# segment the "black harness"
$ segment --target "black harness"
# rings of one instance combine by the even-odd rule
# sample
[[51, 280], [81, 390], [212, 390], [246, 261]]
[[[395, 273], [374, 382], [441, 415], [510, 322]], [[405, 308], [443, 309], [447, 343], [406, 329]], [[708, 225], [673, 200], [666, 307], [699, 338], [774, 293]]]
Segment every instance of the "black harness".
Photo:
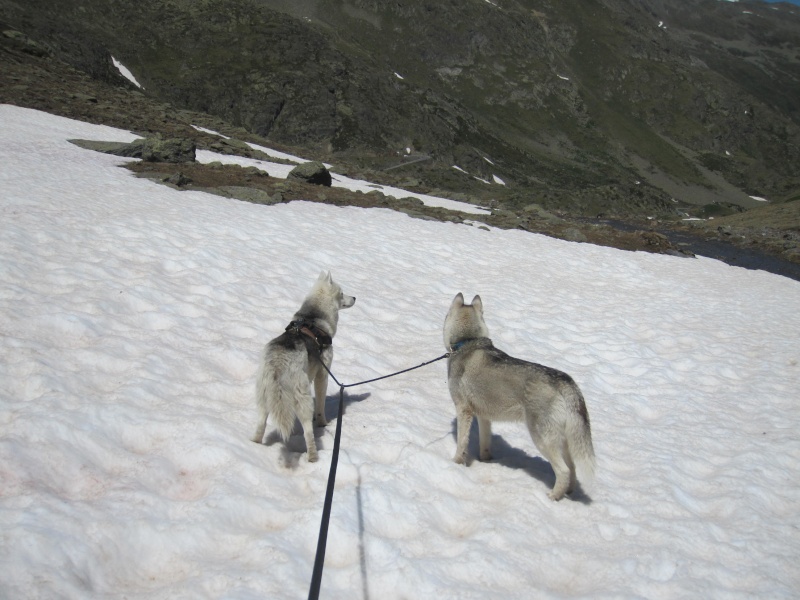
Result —
[[303, 320], [297, 320], [292, 322], [286, 327], [285, 331], [293, 333], [297, 335], [304, 335], [312, 339], [316, 343], [319, 352], [332, 345], [332, 337], [318, 327], [307, 321]]

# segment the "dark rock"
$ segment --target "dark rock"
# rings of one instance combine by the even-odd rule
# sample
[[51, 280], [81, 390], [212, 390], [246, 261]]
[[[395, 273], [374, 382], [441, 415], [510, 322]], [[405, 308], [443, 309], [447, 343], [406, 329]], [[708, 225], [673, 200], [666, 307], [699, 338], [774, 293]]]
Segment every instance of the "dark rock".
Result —
[[167, 177], [162, 179], [162, 182], [179, 187], [184, 187], [192, 183], [192, 180], [185, 176], [182, 172], [177, 172]]
[[405, 188], [416, 188], [422, 185], [422, 183], [419, 179], [415, 178], [408, 178], [403, 180], [399, 183], [400, 187]]
[[660, 253], [667, 253], [675, 250], [672, 244], [666, 236], [660, 233], [652, 231], [639, 231], [635, 233], [640, 237], [646, 248], [652, 251]]
[[140, 158], [145, 161], [152, 162], [182, 163], [195, 161], [196, 146], [192, 140], [181, 138], [173, 138], [163, 139], [159, 137], [151, 137], [128, 143], [110, 142], [74, 139], [68, 141], [83, 148], [114, 155], [127, 157]]
[[425, 205], [419, 198], [409, 196], [397, 199], [392, 199], [392, 205], [395, 207], [401, 207], [409, 209], [418, 209]]
[[564, 239], [568, 241], [577, 242], [587, 242], [587, 237], [578, 229], [573, 227], [569, 227], [564, 232]]
[[282, 160], [273, 158], [264, 152], [253, 148], [246, 143], [236, 139], [231, 138], [229, 139], [219, 139], [209, 143], [201, 143], [201, 146], [220, 154], [240, 156], [274, 162], [283, 162]]
[[245, 175], [246, 179], [250, 180], [252, 177], [258, 178], [269, 177], [268, 173], [262, 169], [254, 166], [249, 166], [241, 168]]
[[140, 158], [145, 161], [152, 162], [182, 163], [195, 161], [196, 146], [192, 140], [181, 138], [175, 138], [163, 139], [159, 137], [151, 137], [128, 143], [110, 142], [76, 139], [69, 140], [70, 142], [83, 148], [124, 157]]
[[795, 263], [800, 264], [800, 248], [792, 248], [787, 250], [782, 254], [784, 258]]
[[227, 186], [221, 186], [208, 190], [224, 196], [252, 203], [261, 204], [275, 204], [282, 202], [282, 197], [279, 193], [272, 197], [268, 192], [256, 188], [252, 188], [244, 186], [236, 186], [231, 185]]
[[39, 57], [48, 57], [53, 54], [47, 47], [31, 39], [21, 32], [14, 30], [4, 30], [2, 33], [2, 39], [4, 44], [27, 54]]
[[288, 175], [288, 179], [294, 179], [313, 184], [326, 186], [330, 187], [332, 183], [332, 178], [330, 173], [323, 163], [316, 161], [312, 161], [301, 164], [294, 168]]
[[73, 99], [92, 104], [97, 104], [98, 100], [96, 96], [90, 94], [86, 94], [78, 92], [71, 95]]
[[552, 223], [562, 223], [563, 219], [542, 208], [539, 204], [529, 204], [523, 208], [523, 212], [535, 218], [543, 220]]
[[175, 138], [163, 139], [159, 137], [151, 137], [144, 140], [141, 156], [142, 160], [150, 162], [167, 162], [172, 163], [195, 162], [196, 145], [192, 140], [181, 138]]
[[679, 249], [677, 250], [667, 250], [663, 253], [665, 254], [682, 258], [696, 258], [695, 254], [689, 250], [683, 249]]
[[130, 143], [96, 141], [92, 140], [74, 139], [70, 139], [69, 142], [82, 148], [108, 154], [119, 156], [137, 158], [141, 158], [144, 140], [136, 140]]

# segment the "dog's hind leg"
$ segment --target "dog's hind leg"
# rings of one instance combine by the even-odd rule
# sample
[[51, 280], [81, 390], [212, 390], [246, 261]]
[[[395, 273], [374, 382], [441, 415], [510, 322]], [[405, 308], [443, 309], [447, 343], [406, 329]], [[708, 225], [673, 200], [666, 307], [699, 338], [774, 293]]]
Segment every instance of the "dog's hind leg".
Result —
[[265, 402], [263, 405], [259, 405], [258, 425], [252, 438], [253, 442], [261, 444], [262, 443], [266, 427], [268, 415], [268, 411]]
[[556, 477], [554, 485], [548, 496], [553, 501], [561, 500], [567, 492], [574, 488], [575, 480], [575, 470], [571, 459], [567, 453], [566, 442], [558, 434], [551, 431], [540, 432], [535, 421], [528, 417], [526, 422], [533, 442], [544, 458], [549, 461]]
[[570, 473], [569, 486], [566, 492], [568, 494], [572, 494], [575, 490], [577, 486], [577, 479], [576, 468], [568, 447], [565, 442], [564, 447], [563, 454], [565, 461]]
[[489, 461], [492, 459], [491, 448], [492, 430], [491, 432], [491, 420], [477, 416], [479, 435], [479, 461]]
[[312, 400], [307, 391], [297, 394], [295, 402], [295, 410], [302, 427], [307, 450], [308, 462], [316, 462], [318, 459], [318, 455], [315, 438], [313, 420], [314, 413]]
[[251, 441], [260, 444], [263, 442], [269, 411], [268, 403], [269, 389], [269, 383], [273, 378], [267, 360], [266, 348], [265, 353], [257, 374], [256, 383], [256, 402], [258, 413], [257, 427]]
[[316, 462], [318, 459], [318, 452], [317, 450], [312, 420], [309, 417], [309, 419], [301, 421], [301, 423], [307, 448], [308, 462]]
[[458, 464], [465, 464], [467, 457], [469, 435], [473, 418], [473, 413], [471, 408], [467, 406], [456, 404], [457, 416], [457, 425], [456, 440], [457, 446], [455, 455], [453, 460]]
[[548, 497], [552, 500], [556, 501], [561, 500], [570, 489], [571, 474], [569, 468], [560, 455], [556, 455], [549, 459], [556, 476], [556, 480], [553, 489], [548, 493]]
[[327, 423], [325, 412], [325, 404], [328, 382], [328, 374], [323, 367], [320, 367], [314, 380], [314, 389], [315, 395], [314, 408], [314, 422], [317, 427], [325, 427]]
[[266, 395], [267, 393], [265, 388], [263, 375], [259, 375], [256, 401], [257, 405], [258, 413], [257, 427], [252, 438], [251, 438], [253, 442], [260, 444], [262, 443], [267, 423], [267, 419], [269, 414], [269, 409], [267, 403]]

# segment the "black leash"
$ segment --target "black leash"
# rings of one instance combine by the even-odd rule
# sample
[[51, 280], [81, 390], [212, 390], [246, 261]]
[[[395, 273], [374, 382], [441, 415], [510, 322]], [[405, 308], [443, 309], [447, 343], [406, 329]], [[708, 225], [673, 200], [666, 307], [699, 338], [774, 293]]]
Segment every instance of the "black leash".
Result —
[[308, 596], [309, 600], [317, 600], [319, 596], [326, 548], [328, 527], [330, 517], [339, 452], [342, 423], [345, 388], [353, 387], [393, 377], [422, 367], [448, 357], [449, 353], [445, 354], [416, 366], [387, 375], [351, 384], [342, 384], [329, 369], [320, 356], [320, 360], [328, 374], [340, 387], [338, 415], [330, 468], [325, 499], [323, 509], [315, 560], [310, 588]]

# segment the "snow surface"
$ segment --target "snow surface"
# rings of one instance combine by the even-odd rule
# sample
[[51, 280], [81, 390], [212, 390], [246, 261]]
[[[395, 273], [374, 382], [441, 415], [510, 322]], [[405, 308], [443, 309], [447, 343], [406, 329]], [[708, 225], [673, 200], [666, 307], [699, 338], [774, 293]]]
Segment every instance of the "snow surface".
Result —
[[[454, 293], [481, 294], [495, 344], [515, 355], [568, 371], [586, 395], [598, 460], [597, 479], [587, 495], [553, 504], [545, 495], [554, 477], [520, 424], [496, 424], [492, 463], [454, 464], [454, 417], [443, 361], [399, 377], [347, 390], [340, 460], [322, 586], [322, 598], [796, 598], [800, 583], [800, 478], [800, 399], [800, 283], [772, 274], [735, 268], [707, 258], [692, 260], [571, 243], [528, 233], [416, 220], [396, 212], [300, 202], [263, 206], [160, 186], [117, 167], [124, 159], [77, 148], [67, 138], [131, 141], [130, 133], [0, 105], [0, 545], [0, 598], [305, 598], [309, 586], [335, 423], [319, 431], [320, 462], [307, 463], [300, 434], [286, 448], [271, 435], [266, 446], [248, 441], [255, 427], [254, 376], [262, 345], [282, 330], [323, 268], [359, 300], [341, 315], [334, 371], [342, 382], [359, 381], [432, 359], [444, 351], [440, 328]], [[336, 415], [338, 390], [331, 384], [327, 415]]]
[[144, 89], [142, 85], [138, 82], [132, 72], [119, 61], [112, 56], [112, 62], [116, 68], [117, 68], [121, 75], [127, 79], [139, 88]]
[[192, 125], [192, 127], [198, 131], [204, 132], [213, 135], [220, 137], [224, 139], [231, 139], [230, 137], [216, 131], [205, 128], [200, 126]]
[[[473, 176], [473, 178], [482, 182], [486, 184], [491, 185], [493, 181], [496, 184], [505, 186], [506, 185], [505, 181], [498, 176], [493, 173], [492, 181], [476, 176]], [[466, 174], [470, 174], [460, 167], [456, 165], [452, 165], [452, 168]], [[487, 162], [492, 162], [487, 159], [486, 158]]]

